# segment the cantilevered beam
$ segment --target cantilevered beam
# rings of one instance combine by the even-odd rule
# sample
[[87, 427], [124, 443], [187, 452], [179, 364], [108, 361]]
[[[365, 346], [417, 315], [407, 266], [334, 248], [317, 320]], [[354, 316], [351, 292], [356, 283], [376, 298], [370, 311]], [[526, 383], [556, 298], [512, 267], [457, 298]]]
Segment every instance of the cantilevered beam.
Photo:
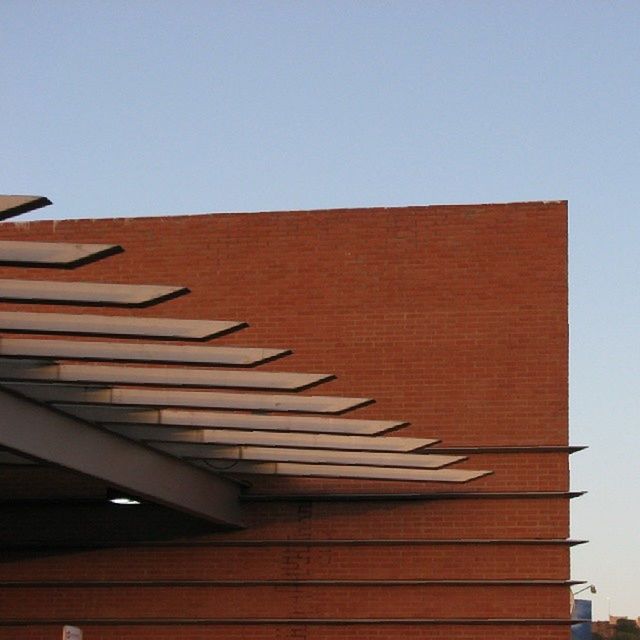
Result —
[[67, 404], [54, 406], [58, 409], [90, 421], [105, 424], [154, 424], [168, 426], [179, 426], [291, 433], [310, 433], [356, 435], [376, 435], [405, 427], [409, 422], [343, 418], [316, 416], [277, 416], [217, 411], [174, 409], [146, 409], [133, 407], [101, 405], [82, 405]]
[[238, 488], [231, 483], [177, 459], [160, 453], [71, 417], [60, 414], [0, 389], [0, 445], [25, 454], [101, 480], [130, 494], [228, 526], [239, 526]]
[[0, 241], [0, 265], [9, 266], [36, 267], [43, 267], [72, 269], [122, 252], [123, 248], [119, 245], [58, 243], [19, 241]]
[[0, 380], [19, 380], [48, 381], [68, 383], [104, 383], [149, 386], [208, 388], [240, 388], [270, 390], [299, 391], [332, 379], [331, 374], [316, 374], [246, 371], [215, 370], [198, 368], [194, 369], [171, 367], [139, 367], [116, 365], [87, 365], [65, 364], [29, 360], [0, 358]]
[[204, 391], [187, 391], [163, 388], [159, 389], [65, 385], [61, 384], [18, 382], [7, 382], [2, 385], [41, 402], [105, 404], [144, 406], [180, 407], [222, 409], [338, 414], [373, 403], [373, 399], [323, 396], [297, 396], [273, 394], [239, 393], [228, 393]]
[[259, 463], [244, 461], [235, 462], [232, 466], [226, 461], [215, 462], [210, 460], [201, 460], [198, 464], [206, 468], [228, 473], [329, 478], [340, 478], [403, 481], [463, 483], [491, 474], [491, 471], [485, 471], [449, 469], [434, 470], [336, 465], [285, 463]]
[[223, 446], [195, 443], [149, 441], [153, 447], [181, 457], [234, 461], [243, 460], [258, 462], [284, 462], [318, 464], [375, 466], [386, 467], [430, 469], [436, 469], [467, 459], [463, 456], [452, 456], [432, 454], [422, 454], [354, 451], [315, 449], [304, 449], [250, 446]]
[[38, 304], [57, 304], [90, 306], [145, 307], [160, 303], [189, 293], [189, 288], [183, 287], [145, 285], [111, 284], [88, 282], [74, 282], [0, 279], [0, 301], [13, 301]]
[[114, 432], [136, 439], [163, 442], [186, 442], [244, 446], [249, 445], [275, 447], [284, 447], [354, 451], [415, 452], [438, 442], [436, 439], [390, 437], [353, 436], [297, 433], [277, 433], [261, 431], [244, 431], [225, 429], [202, 429], [167, 427], [130, 424], [112, 424], [107, 427]]
[[52, 204], [48, 198], [42, 196], [22, 195], [0, 195], [0, 221], [47, 206]]
[[81, 315], [0, 311], [0, 330], [4, 332], [95, 336], [200, 341], [206, 340], [241, 329], [247, 326], [245, 322], [231, 321], [197, 320], [143, 317], [110, 316], [85, 314]]

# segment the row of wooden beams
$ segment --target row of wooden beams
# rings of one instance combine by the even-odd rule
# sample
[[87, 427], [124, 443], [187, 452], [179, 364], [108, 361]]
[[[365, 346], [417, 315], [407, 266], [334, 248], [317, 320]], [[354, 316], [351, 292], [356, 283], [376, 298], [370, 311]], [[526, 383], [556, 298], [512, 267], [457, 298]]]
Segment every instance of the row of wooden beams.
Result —
[[353, 465], [402, 468], [437, 469], [466, 459], [465, 457], [427, 454], [352, 451], [315, 449], [306, 449], [248, 446], [222, 446], [213, 444], [148, 441], [153, 447], [180, 457], [232, 461], [248, 460], [254, 462], [287, 462], [307, 464]]
[[0, 195], [0, 221], [31, 211], [50, 205], [51, 201], [47, 197], [28, 195]]
[[133, 439], [162, 442], [184, 442], [226, 445], [276, 447], [290, 447], [304, 449], [328, 449], [353, 451], [378, 452], [414, 453], [438, 442], [436, 439], [392, 437], [382, 437], [293, 433], [277, 433], [262, 431], [243, 431], [227, 429], [197, 429], [128, 424], [112, 424], [106, 426], [110, 430]]
[[260, 431], [290, 433], [310, 433], [344, 435], [377, 435], [405, 427], [410, 423], [398, 421], [372, 420], [317, 416], [279, 416], [199, 410], [177, 409], [156, 409], [103, 405], [53, 404], [55, 408], [83, 419], [102, 424], [146, 424], [166, 426], [228, 429], [244, 431]]
[[247, 327], [245, 322], [231, 321], [196, 320], [163, 318], [92, 315], [88, 314], [78, 315], [55, 313], [40, 313], [0, 311], [0, 331], [19, 333], [28, 333], [72, 335], [83, 335], [107, 337], [159, 339], [193, 341], [203, 341]]
[[99, 244], [53, 243], [45, 242], [14, 241], [0, 241], [0, 266], [45, 267], [72, 269], [122, 252], [123, 248], [119, 245]]
[[148, 386], [208, 388], [240, 388], [270, 390], [297, 391], [311, 387], [335, 378], [330, 374], [318, 374], [267, 372], [249, 370], [241, 371], [218, 369], [167, 367], [140, 367], [117, 365], [100, 365], [66, 364], [18, 359], [0, 359], [0, 380], [9, 381], [46, 381], [68, 383], [84, 383], [88, 384], [103, 383]]
[[439, 470], [337, 465], [276, 462], [267, 463], [263, 462], [237, 461], [231, 467], [229, 462], [216, 462], [202, 458], [194, 460], [199, 466], [220, 472], [238, 474], [328, 478], [401, 481], [463, 483], [491, 474], [491, 471], [481, 471], [461, 469], [443, 469]]
[[0, 301], [5, 301], [39, 304], [53, 304], [95, 306], [135, 307], [140, 308], [160, 303], [189, 293], [189, 289], [185, 287], [119, 284], [87, 282], [40, 281], [34, 280], [0, 279]]
[[[281, 395], [270, 393], [230, 393], [192, 390], [216, 388], [254, 389], [260, 391], [298, 391], [331, 379], [330, 374], [304, 374], [147, 366], [161, 363], [250, 367], [290, 353], [284, 350], [229, 347], [198, 347], [59, 340], [0, 339], [0, 380], [7, 389], [42, 403], [50, 403], [71, 417], [53, 413], [51, 419], [61, 433], [74, 432], [74, 440], [107, 438], [107, 432], [94, 431], [86, 422], [87, 434], [77, 434], [77, 417], [100, 424], [126, 438], [139, 440], [166, 453], [189, 460], [216, 472], [324, 477], [455, 482], [464, 482], [490, 473], [483, 471], [441, 469], [466, 458], [460, 455], [414, 453], [434, 443], [434, 439], [371, 437], [404, 424], [386, 421], [348, 420], [338, 418], [256, 415], [240, 411], [338, 414], [372, 403], [373, 399]], [[30, 333], [118, 337], [204, 340], [245, 326], [237, 322], [215, 323], [101, 316], [68, 317], [63, 314], [29, 314], [0, 311], [0, 330]], [[91, 306], [145, 307], [189, 293], [184, 287], [0, 279], [0, 301]], [[0, 266], [74, 268], [123, 251], [119, 245], [0, 241]], [[51, 432], [16, 435], [11, 428], [4, 435], [5, 445], [26, 453], [55, 450], [59, 443], [50, 441]], [[49, 203], [46, 199], [27, 196], [0, 197], [0, 220]], [[198, 503], [196, 511], [211, 509], [206, 515], [227, 522], [234, 519], [226, 497], [211, 504]], [[0, 395], [9, 416], [13, 410], [40, 415], [46, 408], [20, 404], [21, 400]], [[145, 363], [138, 367], [55, 362], [59, 359], [105, 362]], [[78, 466], [77, 455], [64, 449], [57, 454], [70, 469]], [[114, 440], [105, 440], [104, 447], [128, 456], [131, 452]], [[91, 463], [103, 476], [113, 472], [101, 458]]]
[[3, 386], [23, 395], [41, 402], [49, 403], [110, 404], [132, 406], [187, 407], [194, 408], [262, 411], [340, 414], [373, 403], [373, 399], [324, 396], [297, 396], [274, 394], [244, 393], [230, 393], [203, 391], [189, 391], [170, 389], [127, 388], [121, 387], [80, 386], [44, 383], [2, 382]]

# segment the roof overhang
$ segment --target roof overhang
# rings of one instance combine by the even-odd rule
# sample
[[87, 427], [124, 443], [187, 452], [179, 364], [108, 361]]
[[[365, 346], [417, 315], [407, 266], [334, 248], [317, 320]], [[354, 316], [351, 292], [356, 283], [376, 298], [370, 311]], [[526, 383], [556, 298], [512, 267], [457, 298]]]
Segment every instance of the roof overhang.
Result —
[[128, 494], [179, 510], [231, 528], [241, 526], [239, 507], [239, 486], [228, 480], [197, 468], [181, 460], [101, 429], [87, 422], [61, 413], [0, 389], [0, 445], [20, 453], [100, 480]]

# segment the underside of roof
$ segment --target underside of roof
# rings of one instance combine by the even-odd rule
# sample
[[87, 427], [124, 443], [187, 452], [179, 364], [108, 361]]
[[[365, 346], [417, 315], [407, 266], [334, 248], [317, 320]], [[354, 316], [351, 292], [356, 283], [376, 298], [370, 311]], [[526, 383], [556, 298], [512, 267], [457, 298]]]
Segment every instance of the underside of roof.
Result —
[[[41, 276], [49, 269], [71, 270], [112, 257], [127, 249], [117, 244], [79, 244], [40, 242], [0, 241], [0, 265], [37, 270], [40, 279], [0, 278], [0, 464], [22, 476], [43, 468], [58, 469], [92, 478], [98, 488], [94, 495], [110, 490], [228, 527], [242, 526], [239, 503], [243, 477], [264, 475], [424, 482], [465, 483], [486, 475], [492, 471], [455, 468], [466, 456], [437, 453], [429, 449], [439, 437], [412, 438], [387, 435], [407, 425], [402, 419], [359, 419], [346, 415], [375, 401], [366, 397], [338, 397], [305, 392], [335, 378], [333, 373], [258, 371], [258, 365], [291, 355], [290, 349], [211, 345], [207, 342], [248, 326], [243, 320], [142, 318], [134, 316], [136, 308], [153, 306], [189, 293], [189, 286], [92, 282], [75, 278], [71, 281], [51, 281]], [[50, 203], [46, 198], [35, 196], [0, 196], [0, 221]], [[76, 307], [115, 307], [129, 309], [127, 315], [73, 314]], [[51, 313], [47, 305], [68, 305], [70, 313]], [[1, 308], [4, 301], [13, 303], [10, 310]], [[15, 310], [15, 303], [29, 306]]]

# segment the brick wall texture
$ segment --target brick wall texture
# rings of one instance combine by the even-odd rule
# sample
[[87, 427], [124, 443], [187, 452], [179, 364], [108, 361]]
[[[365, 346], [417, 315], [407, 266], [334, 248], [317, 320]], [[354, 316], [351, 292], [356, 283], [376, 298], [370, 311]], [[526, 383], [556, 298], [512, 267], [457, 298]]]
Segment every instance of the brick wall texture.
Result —
[[[262, 370], [335, 373], [338, 379], [301, 393], [371, 397], [377, 402], [348, 416], [412, 422], [399, 435], [441, 438], [440, 447], [485, 447], [457, 467], [494, 470], [494, 474], [464, 485], [251, 477], [243, 509], [247, 528], [146, 545], [3, 554], [0, 580], [26, 583], [5, 587], [0, 594], [0, 617], [25, 623], [0, 627], [0, 639], [59, 639], [64, 621], [82, 626], [86, 640], [252, 639], [329, 640], [409, 639], [458, 640], [557, 640], [569, 638], [569, 527], [567, 429], [567, 209], [565, 201], [508, 204], [358, 209], [2, 224], [1, 239], [120, 243], [126, 252], [76, 271], [30, 270], [26, 277], [189, 286], [192, 294], [146, 310], [99, 310], [104, 314], [246, 320], [250, 328], [215, 340], [214, 344], [292, 348], [292, 356], [264, 365]], [[380, 500], [321, 500], [329, 494], [384, 494]], [[25, 269], [0, 269], [1, 277], [25, 277]], [[433, 492], [466, 494], [433, 499]], [[44, 310], [43, 306], [21, 305], [20, 309]]]

